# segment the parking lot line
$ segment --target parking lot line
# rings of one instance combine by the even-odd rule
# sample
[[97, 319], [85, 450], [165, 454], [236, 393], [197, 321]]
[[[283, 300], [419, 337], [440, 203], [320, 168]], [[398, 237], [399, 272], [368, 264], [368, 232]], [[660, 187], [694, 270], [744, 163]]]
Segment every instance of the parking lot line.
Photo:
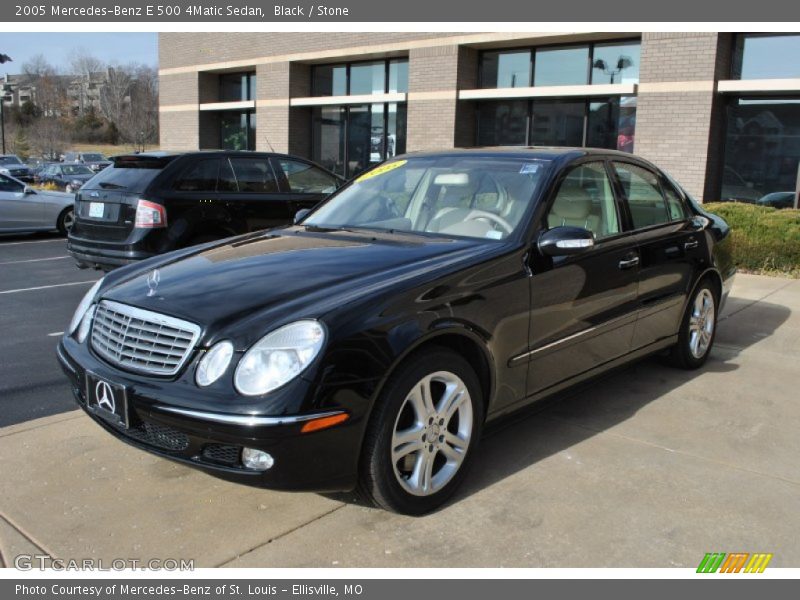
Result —
[[74, 282], [41, 286], [8, 290], [0, 291], [0, 295], [9, 294], [28, 291], [32, 291], [53, 288], [78, 285], [95, 283], [98, 280], [87, 280], [89, 281]]
[[25, 263], [38, 262], [45, 261], [60, 260], [70, 258], [68, 255], [63, 256], [53, 257], [33, 259], [28, 259], [12, 261], [8, 261], [0, 262], [0, 265], [14, 264]]

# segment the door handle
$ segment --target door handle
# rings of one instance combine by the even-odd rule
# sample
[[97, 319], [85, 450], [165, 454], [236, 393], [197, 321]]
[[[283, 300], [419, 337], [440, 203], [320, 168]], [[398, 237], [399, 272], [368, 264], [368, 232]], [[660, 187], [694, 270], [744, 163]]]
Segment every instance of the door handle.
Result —
[[624, 259], [620, 261], [618, 265], [620, 269], [628, 269], [633, 267], [639, 264], [639, 260], [640, 260], [638, 256], [632, 256], [634, 257]]
[[687, 250], [695, 249], [699, 247], [699, 243], [696, 239], [691, 239], [684, 244], [684, 249]]

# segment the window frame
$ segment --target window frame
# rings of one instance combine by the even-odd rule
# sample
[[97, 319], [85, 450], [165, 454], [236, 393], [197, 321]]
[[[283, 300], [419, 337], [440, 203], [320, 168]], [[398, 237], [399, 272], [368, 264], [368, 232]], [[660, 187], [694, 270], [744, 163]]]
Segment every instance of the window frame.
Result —
[[[658, 229], [688, 220], [689, 216], [686, 207], [685, 195], [682, 192], [677, 195], [681, 198], [684, 215], [684, 219], [673, 220], [670, 215], [668, 203], [666, 196], [664, 192], [663, 181], [666, 179], [664, 175], [657, 167], [635, 160], [629, 160], [628, 157], [611, 157], [609, 160], [609, 167], [613, 173], [615, 178], [619, 196], [626, 216], [626, 229], [632, 233], [637, 233]], [[630, 207], [629, 200], [625, 191], [615, 163], [627, 164], [644, 170], [650, 173], [655, 177], [662, 200], [664, 204], [665, 213], [667, 217], [666, 221], [645, 226], [646, 227], [635, 227]]]
[[485, 87], [482, 65], [484, 55], [490, 53], [519, 52], [528, 51], [530, 55], [529, 87], [550, 87], [548, 86], [534, 86], [535, 74], [536, 51], [540, 49], [545, 50], [555, 50], [588, 46], [587, 77], [586, 83], [576, 85], [592, 85], [592, 75], [595, 50], [595, 46], [600, 45], [633, 43], [638, 42], [641, 49], [642, 38], [633, 36], [616, 39], [606, 39], [581, 42], [565, 42], [554, 44], [550, 44], [486, 49], [479, 52], [476, 69], [478, 69], [477, 77], [478, 89], [514, 89], [514, 88]]
[[[175, 176], [169, 184], [169, 192], [177, 194], [187, 194], [191, 195], [202, 194], [217, 194], [219, 185], [219, 171], [222, 158], [213, 156], [200, 156], [197, 160], [188, 162]], [[209, 162], [213, 161], [216, 162], [216, 174], [213, 190], [189, 190], [179, 189], [178, 186], [184, 180], [187, 174], [201, 163], [206, 161]]]
[[[232, 155], [227, 158], [237, 184], [237, 192], [225, 192], [227, 193], [236, 194], [255, 195], [260, 194], [266, 196], [271, 196], [277, 194], [283, 193], [280, 180], [272, 165], [271, 155]], [[269, 169], [272, 174], [276, 189], [273, 191], [259, 191], [243, 190], [240, 181], [236, 168], [233, 164], [233, 160], [263, 160], [266, 162]], [[219, 183], [219, 174], [217, 180]], [[264, 198], [266, 201], [270, 198]]]
[[[390, 78], [390, 66], [392, 62], [402, 62], [409, 63], [409, 56], [396, 56], [379, 59], [367, 59], [351, 61], [324, 63], [312, 66], [310, 74], [311, 82], [310, 88], [312, 97], [329, 97], [333, 94], [321, 94], [317, 88], [316, 70], [319, 68], [328, 67], [334, 68], [343, 66], [345, 69], [345, 96], [349, 96], [353, 95], [351, 91], [351, 67], [357, 65], [383, 63], [384, 68], [383, 87], [383, 94], [389, 94]], [[408, 81], [406, 81], [406, 91], [396, 93], [407, 93]]]
[[288, 178], [284, 170], [280, 165], [280, 161], [284, 160], [307, 165], [311, 168], [315, 169], [332, 178], [334, 187], [334, 191], [341, 187], [341, 181], [336, 175], [313, 162], [299, 157], [278, 155], [274, 155], [269, 158], [273, 172], [277, 175], [280, 193], [292, 194], [306, 196], [311, 196], [324, 194], [324, 192], [301, 192], [293, 191]]
[[613, 158], [603, 154], [597, 154], [582, 157], [571, 162], [562, 168], [554, 180], [550, 183], [549, 190], [544, 200], [545, 207], [535, 227], [536, 231], [535, 239], [544, 232], [550, 229], [548, 225], [548, 217], [557, 196], [568, 174], [575, 169], [587, 164], [602, 163], [604, 171], [610, 182], [619, 228], [619, 232], [595, 240], [594, 248], [602, 247], [608, 243], [630, 236], [632, 232], [628, 227], [628, 215], [625, 210], [618, 184], [616, 173], [611, 164]]

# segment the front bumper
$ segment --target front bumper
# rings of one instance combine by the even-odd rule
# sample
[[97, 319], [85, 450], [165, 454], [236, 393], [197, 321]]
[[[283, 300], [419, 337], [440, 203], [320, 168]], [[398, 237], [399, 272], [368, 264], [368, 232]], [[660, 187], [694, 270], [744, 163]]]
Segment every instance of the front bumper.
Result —
[[[79, 344], [70, 338], [63, 338], [57, 349], [58, 359], [71, 384], [73, 396], [78, 404], [92, 419], [117, 438], [135, 447], [204, 471], [220, 478], [252, 486], [284, 490], [329, 492], [351, 490], [356, 484], [358, 459], [363, 431], [363, 419], [351, 418], [340, 425], [311, 433], [301, 433], [302, 426], [310, 417], [332, 412], [325, 410], [299, 415], [247, 415], [188, 409], [158, 387], [158, 382], [151, 380], [144, 384], [128, 374], [113, 368], [94, 356], [84, 344]], [[127, 427], [104, 417], [101, 410], [87, 404], [87, 371], [107, 382], [126, 387]], [[252, 471], [241, 464], [241, 451], [243, 447], [253, 448], [270, 453], [276, 462], [268, 471]]]

